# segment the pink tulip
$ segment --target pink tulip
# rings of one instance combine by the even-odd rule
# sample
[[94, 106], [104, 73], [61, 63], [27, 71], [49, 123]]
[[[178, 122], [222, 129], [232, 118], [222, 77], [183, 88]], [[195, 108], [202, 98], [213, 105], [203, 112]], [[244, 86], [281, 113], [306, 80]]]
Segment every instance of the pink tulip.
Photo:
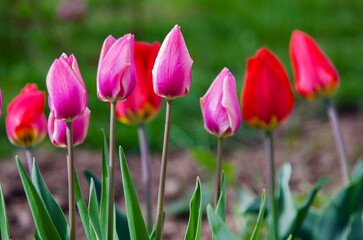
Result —
[[136, 78], [134, 58], [134, 35], [128, 34], [116, 40], [116, 39], [110, 35], [104, 42], [99, 59], [97, 77], [97, 90], [98, 98], [103, 101], [114, 102], [125, 100], [132, 92], [134, 90], [136, 82]]
[[8, 137], [11, 143], [18, 146], [30, 147], [38, 143], [44, 139], [47, 133], [46, 118], [43, 112], [45, 104], [45, 93], [42, 91], [38, 91], [36, 84], [27, 84], [17, 97], [14, 98], [8, 107], [8, 113], [6, 119], [6, 129]]
[[158, 54], [152, 71], [153, 75], [153, 85], [155, 93], [158, 95], [168, 99], [185, 96], [189, 92], [192, 76], [191, 69], [193, 62], [190, 56], [179, 26], [177, 24], [167, 35], [162, 44]]
[[[67, 126], [65, 121], [56, 119], [51, 111], [48, 120], [48, 132], [51, 142], [57, 147], [63, 148], [67, 148], [67, 143], [66, 128]], [[81, 144], [85, 139], [87, 134], [89, 123], [90, 115], [90, 111], [87, 106], [84, 113], [81, 117], [77, 118], [72, 122], [72, 126], [73, 140], [74, 146]]]
[[64, 52], [60, 58], [55, 60], [49, 69], [46, 81], [47, 87], [49, 94], [49, 107], [55, 118], [67, 121], [71, 121], [77, 118], [83, 114], [86, 108], [88, 99], [86, 88], [79, 70], [77, 61], [73, 54], [68, 57]]
[[200, 99], [200, 103], [204, 120], [204, 125], [206, 130], [211, 134], [213, 134], [219, 137], [224, 137], [233, 135], [237, 131], [240, 126], [241, 122], [241, 112], [240, 107], [238, 101], [236, 90], [236, 84], [235, 79], [231, 72], [225, 67], [219, 74], [213, 82], [204, 96]]

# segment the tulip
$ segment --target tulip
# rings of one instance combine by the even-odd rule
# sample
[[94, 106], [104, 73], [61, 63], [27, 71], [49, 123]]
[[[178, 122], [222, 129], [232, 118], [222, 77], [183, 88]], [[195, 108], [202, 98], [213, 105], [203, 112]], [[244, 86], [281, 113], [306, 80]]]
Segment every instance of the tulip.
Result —
[[144, 123], [151, 120], [158, 112], [162, 104], [162, 98], [155, 94], [152, 83], [152, 69], [154, 65], [155, 59], [160, 48], [160, 44], [156, 42], [152, 44], [141, 42], [135, 42], [135, 53], [136, 85], [134, 90], [131, 94], [125, 101], [119, 102], [116, 105], [116, 118], [123, 123], [128, 124], [137, 124]]
[[156, 59], [154, 67], [152, 71], [153, 77], [153, 84], [155, 93], [167, 99], [172, 99], [184, 96], [189, 92], [192, 76], [191, 69], [193, 62], [190, 56], [182, 34], [178, 25], [176, 25], [169, 33], [164, 40]]
[[49, 94], [49, 109], [53, 112], [56, 119], [61, 119], [70, 122], [83, 114], [86, 108], [88, 99], [86, 88], [79, 70], [77, 61], [73, 54], [68, 57], [64, 52], [60, 58], [55, 60], [49, 69], [46, 80], [47, 87]]
[[233, 135], [238, 129], [241, 123], [241, 111], [239, 106], [238, 99], [236, 93], [236, 86], [235, 79], [231, 72], [225, 67], [216, 78], [204, 96], [200, 100], [201, 107], [203, 115], [205, 128], [209, 133], [217, 136], [218, 137], [225, 137]]
[[257, 53], [255, 57], [251, 57], [248, 61], [246, 70], [242, 95], [242, 114], [247, 123], [252, 126], [261, 129], [265, 131], [265, 141], [267, 156], [267, 160], [269, 168], [269, 175], [270, 191], [272, 223], [272, 235], [274, 240], [279, 240], [277, 212], [278, 212], [275, 194], [275, 169], [273, 143], [273, 130], [287, 118], [292, 110], [294, 103], [294, 97], [288, 76], [282, 64], [274, 54], [265, 48], [261, 48]]
[[45, 116], [43, 112], [45, 104], [45, 93], [42, 91], [38, 91], [36, 84], [27, 84], [16, 98], [15, 97], [8, 107], [8, 111], [6, 119], [6, 129], [8, 137], [11, 143], [17, 146], [29, 147], [34, 145], [38, 143], [44, 139], [47, 133], [46, 122]]
[[238, 129], [241, 123], [241, 113], [236, 92], [236, 86], [235, 79], [231, 72], [226, 68], [224, 68], [215, 79], [204, 96], [200, 99], [200, 103], [203, 116], [205, 129], [211, 134], [216, 135], [218, 139], [217, 164], [216, 173], [215, 195], [214, 204], [216, 206], [220, 193], [221, 175], [222, 153], [223, 141], [224, 137], [233, 135]]
[[294, 73], [295, 82], [295, 86], [298, 92], [304, 97], [311, 100], [321, 98], [325, 99], [327, 105], [328, 115], [331, 123], [340, 157], [340, 161], [342, 174], [346, 183], [351, 182], [351, 177], [349, 163], [347, 156], [345, 143], [341, 129], [338, 115], [331, 98], [339, 87], [339, 78], [338, 73], [333, 64], [309, 34], [296, 30], [292, 34], [290, 45], [290, 55]]
[[110, 172], [109, 183], [109, 193], [108, 214], [109, 218], [108, 227], [108, 239], [111, 240], [113, 237], [113, 228], [114, 198], [114, 148], [115, 142], [114, 138], [115, 130], [115, 107], [117, 102], [125, 100], [132, 92], [134, 90], [136, 82], [136, 78], [134, 56], [134, 35], [128, 34], [117, 40], [111, 36], [106, 39], [103, 44], [99, 60], [97, 76], [97, 90], [98, 98], [103, 101], [109, 102], [110, 106], [110, 138], [109, 161], [109, 168]]
[[[60, 148], [67, 148], [67, 140], [66, 131], [67, 125], [65, 121], [56, 119], [51, 111], [48, 120], [48, 129], [49, 137], [53, 145]], [[72, 123], [72, 129], [74, 146], [81, 144], [85, 139], [87, 134], [89, 123], [90, 115], [90, 111], [88, 107], [87, 107], [83, 115], [76, 119]]]
[[190, 57], [179, 26], [177, 24], [168, 34], [165, 38], [157, 55], [152, 72], [153, 78], [153, 85], [155, 93], [160, 96], [163, 97], [167, 100], [166, 115], [163, 150], [161, 164], [158, 199], [156, 226], [156, 240], [160, 240], [162, 236], [163, 208], [166, 173], [168, 148], [170, 131], [171, 113], [173, 99], [184, 96], [189, 92], [192, 77], [191, 68], [193, 61]]
[[307, 34], [301, 31], [295, 30], [292, 35], [290, 45], [290, 55], [293, 68], [296, 89], [304, 98], [311, 99], [331, 97], [336, 91], [339, 85], [339, 78], [338, 73], [333, 64], [312, 38]]
[[76, 59], [73, 54], [69, 57], [63, 53], [60, 58], [54, 61], [49, 70], [46, 80], [49, 97], [48, 103], [51, 111], [55, 119], [64, 120], [66, 124], [67, 145], [68, 153], [67, 159], [68, 177], [69, 214], [70, 236], [70, 240], [74, 240], [76, 231], [75, 218], [74, 175], [73, 139], [72, 132], [73, 134], [72, 125], [72, 121], [83, 115], [86, 110], [88, 98], [86, 88], [79, 70]]
[[7, 134], [9, 140], [13, 145], [24, 147], [25, 149], [27, 160], [29, 173], [30, 175], [33, 163], [33, 157], [31, 151], [31, 147], [35, 145], [44, 139], [47, 133], [46, 122], [46, 118], [43, 112], [45, 104], [45, 93], [42, 91], [38, 91], [36, 84], [27, 84], [22, 90], [19, 95], [12, 100], [8, 107], [8, 113], [5, 121]]
[[97, 80], [97, 92], [99, 99], [103, 101], [114, 102], [125, 100], [130, 95], [134, 89], [136, 81], [134, 58], [134, 35], [128, 34], [116, 40], [116, 39], [110, 35], [103, 43], [98, 65]]
[[284, 67], [277, 57], [271, 52], [264, 47], [257, 52], [256, 56], [248, 59], [247, 67], [244, 80], [244, 83], [241, 100], [242, 110], [242, 115], [248, 124], [254, 127], [270, 131], [274, 129], [288, 117], [292, 110], [294, 103], [294, 97], [288, 76]]

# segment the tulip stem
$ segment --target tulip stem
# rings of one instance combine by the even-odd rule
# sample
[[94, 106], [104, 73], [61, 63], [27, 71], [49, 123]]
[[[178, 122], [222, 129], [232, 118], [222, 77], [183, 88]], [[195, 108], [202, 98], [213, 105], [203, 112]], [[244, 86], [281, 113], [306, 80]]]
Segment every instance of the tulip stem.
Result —
[[214, 203], [214, 207], [216, 207], [220, 195], [221, 187], [221, 174], [222, 156], [223, 142], [224, 138], [223, 137], [219, 137], [218, 140], [217, 160], [216, 172], [215, 183], [215, 194]]
[[32, 174], [33, 158], [32, 150], [31, 146], [27, 147], [26, 146], [25, 150], [27, 162], [29, 174], [30, 177]]
[[144, 191], [145, 205], [147, 213], [147, 228], [150, 233], [152, 230], [153, 225], [152, 218], [152, 203], [151, 198], [152, 188], [151, 179], [152, 181], [151, 173], [150, 154], [147, 139], [145, 128], [145, 124], [139, 124], [138, 127], [139, 142], [140, 146], [141, 160], [141, 168], [142, 176]]
[[109, 240], [113, 240], [113, 232], [114, 222], [113, 224], [114, 216], [114, 166], [114, 162], [115, 140], [115, 110], [116, 102], [110, 102], [110, 136], [109, 157], [109, 168], [110, 172], [109, 179], [109, 187], [108, 218], [109, 222], [108, 223], [108, 238]]
[[165, 187], [166, 174], [167, 164], [167, 157], [169, 141], [170, 129], [171, 119], [172, 101], [171, 99], [167, 99], [166, 116], [165, 124], [164, 137], [163, 148], [161, 164], [160, 175], [159, 185], [158, 200], [157, 210], [156, 229], [156, 240], [161, 240], [162, 236], [163, 210], [164, 197]]
[[265, 144], [267, 156], [269, 171], [270, 196], [271, 202], [272, 224], [273, 238], [274, 240], [278, 240], [278, 224], [277, 211], [278, 213], [277, 204], [277, 200], [275, 194], [275, 172], [274, 155], [273, 136], [273, 132], [267, 131], [266, 130], [265, 139]]
[[332, 101], [329, 97], [326, 101], [328, 114], [333, 130], [340, 157], [340, 162], [341, 166], [342, 174], [344, 177], [346, 183], [349, 184], [351, 180], [351, 177], [349, 163], [347, 157], [346, 148], [338, 116], [336, 110]]
[[67, 141], [68, 155], [67, 159], [68, 175], [68, 192], [69, 210], [69, 214], [70, 236], [70, 240], [74, 240], [76, 239], [76, 235], [75, 214], [75, 205], [74, 184], [74, 167], [73, 146], [73, 137], [72, 126], [72, 122], [67, 122], [67, 131], [66, 129]]

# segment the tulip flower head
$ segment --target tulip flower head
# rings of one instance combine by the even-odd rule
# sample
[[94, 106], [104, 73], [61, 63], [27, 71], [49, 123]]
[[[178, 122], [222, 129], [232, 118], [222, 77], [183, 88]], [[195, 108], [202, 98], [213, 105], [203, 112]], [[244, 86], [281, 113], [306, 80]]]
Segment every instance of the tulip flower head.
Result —
[[29, 147], [34, 145], [38, 143], [44, 139], [47, 133], [47, 129], [46, 118], [43, 112], [45, 104], [45, 94], [43, 91], [39, 91], [36, 84], [27, 84], [22, 90], [18, 96], [14, 98], [12, 102], [9, 105], [7, 111], [8, 113], [6, 119], [6, 129], [9, 140], [11, 143], [17, 146]]
[[[51, 111], [48, 120], [48, 133], [51, 141], [54, 146], [61, 148], [67, 148], [67, 138], [66, 131], [67, 125], [65, 121], [56, 119]], [[89, 123], [90, 115], [90, 111], [87, 106], [83, 115], [73, 121], [72, 124], [73, 142], [74, 146], [81, 144], [85, 139], [87, 134]]]
[[60, 58], [55, 60], [49, 69], [46, 81], [47, 87], [49, 94], [49, 99], [48, 101], [50, 109], [56, 119], [61, 119], [67, 121], [71, 121], [83, 114], [86, 108], [88, 99], [86, 88], [79, 70], [77, 61], [73, 54], [68, 57], [64, 52]]
[[233, 135], [238, 129], [241, 123], [241, 112], [236, 92], [236, 86], [235, 79], [231, 72], [225, 67], [219, 74], [213, 82], [204, 96], [200, 99], [200, 103], [203, 116], [205, 129], [211, 134], [215, 135], [219, 137], [224, 137]]
[[110, 35], [103, 43], [98, 65], [97, 80], [97, 90], [98, 98], [103, 101], [112, 102], [123, 101], [131, 94], [135, 87], [136, 79], [134, 57], [134, 35], [128, 34], [116, 40], [116, 39]]
[[136, 81], [136, 85], [134, 90], [130, 96], [125, 101], [117, 102], [116, 109], [116, 116], [118, 120], [126, 124], [137, 124], [149, 121], [158, 113], [162, 104], [162, 98], [154, 93], [152, 79], [152, 69], [154, 65], [155, 59], [158, 53], [160, 46], [158, 42], [152, 44], [141, 42], [135, 42], [135, 57]]
[[307, 34], [301, 31], [295, 30], [292, 35], [290, 45], [290, 53], [293, 69], [296, 89], [304, 98], [311, 99], [331, 97], [336, 91], [339, 85], [339, 78], [337, 70], [329, 59], [313, 39]]
[[294, 97], [289, 79], [289, 78], [284, 67], [278, 58], [266, 48], [261, 48], [255, 56], [248, 59], [241, 99], [242, 110], [242, 114], [247, 123], [254, 127], [269, 131], [273, 130], [286, 119], [292, 110], [294, 103]]
[[153, 77], [153, 84], [155, 93], [160, 96], [169, 99], [185, 96], [189, 92], [192, 76], [191, 69], [193, 62], [190, 56], [182, 34], [178, 25], [176, 25], [167, 35], [162, 44], [156, 59], [154, 67], [152, 71]]

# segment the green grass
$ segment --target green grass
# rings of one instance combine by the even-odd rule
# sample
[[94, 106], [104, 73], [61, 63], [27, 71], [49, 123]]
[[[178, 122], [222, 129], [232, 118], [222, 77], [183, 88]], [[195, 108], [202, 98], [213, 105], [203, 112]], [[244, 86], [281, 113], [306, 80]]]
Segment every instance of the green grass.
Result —
[[[6, 151], [10, 145], [6, 138], [4, 122], [6, 114], [6, 106], [27, 82], [36, 82], [41, 90], [46, 90], [45, 78], [52, 61], [64, 52], [68, 54], [74, 53], [76, 57], [89, 94], [89, 107], [92, 111], [89, 133], [85, 145], [99, 147], [100, 129], [108, 130], [109, 111], [107, 105], [98, 99], [96, 93], [96, 75], [98, 58], [103, 41], [109, 34], [118, 37], [130, 32], [135, 34], [136, 40], [151, 41], [161, 41], [175, 24], [180, 25], [191, 56], [194, 61], [192, 83], [189, 95], [175, 101], [172, 118], [173, 123], [171, 137], [174, 146], [187, 147], [198, 145], [211, 146], [216, 141], [204, 131], [199, 101], [215, 77], [225, 65], [236, 77], [239, 96], [245, 69], [246, 58], [253, 55], [261, 46], [266, 46], [277, 54], [283, 62], [291, 77], [292, 73], [288, 53], [288, 49], [291, 32], [296, 28], [310, 33], [330, 57], [338, 69], [341, 77], [341, 86], [334, 99], [340, 111], [361, 111], [363, 107], [363, 49], [361, 45], [363, 41], [363, 22], [361, 18], [363, 2], [359, 0], [265, 0], [218, 1], [214, 0], [173, 0], [123, 1], [109, 0], [103, 1], [87, 0], [87, 9], [82, 20], [72, 21], [59, 21], [56, 15], [57, 1], [40, 0], [36, 1], [26, 0], [1, 0], [0, 5], [0, 85], [3, 97], [2, 116], [0, 120], [0, 153]], [[135, 128], [117, 123], [116, 144], [122, 144], [127, 151], [137, 151], [137, 136]], [[152, 149], [159, 150], [161, 146], [165, 111], [164, 106], [159, 115], [147, 128]], [[237, 133], [237, 139], [242, 140], [252, 132], [245, 128]], [[306, 102], [298, 97], [297, 105]], [[50, 111], [46, 107], [46, 115]]]

